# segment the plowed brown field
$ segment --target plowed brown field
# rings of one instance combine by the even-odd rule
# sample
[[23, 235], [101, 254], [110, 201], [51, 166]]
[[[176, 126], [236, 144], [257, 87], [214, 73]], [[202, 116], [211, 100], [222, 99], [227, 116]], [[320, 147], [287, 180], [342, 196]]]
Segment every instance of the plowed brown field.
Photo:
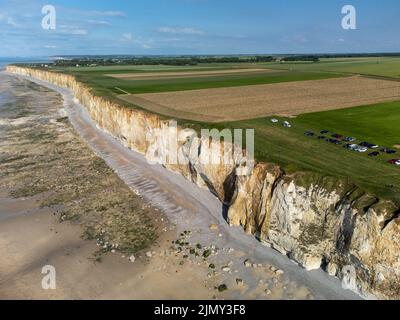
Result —
[[121, 95], [120, 98], [149, 110], [169, 116], [194, 120], [214, 122], [240, 120], [273, 115], [289, 116], [305, 113], [351, 107], [389, 101], [400, 100], [400, 82], [356, 76], [354, 77], [293, 82], [273, 84], [185, 91], [130, 95]]

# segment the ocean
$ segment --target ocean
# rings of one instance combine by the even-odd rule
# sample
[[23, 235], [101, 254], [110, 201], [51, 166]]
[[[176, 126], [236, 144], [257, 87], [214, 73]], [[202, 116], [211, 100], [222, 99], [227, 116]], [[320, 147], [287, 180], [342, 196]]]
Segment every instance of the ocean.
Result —
[[[0, 72], [4, 70], [7, 65], [17, 63], [48, 63], [53, 61], [53, 59], [49, 57], [0, 57]], [[4, 104], [7, 100], [6, 96], [7, 98], [8, 92], [2, 87], [0, 82], [0, 106]]]
[[[0, 72], [3, 71], [8, 64], [19, 63], [48, 63], [54, 60], [48, 57], [0, 57]], [[0, 110], [7, 103], [10, 101], [12, 95], [11, 92], [12, 91], [8, 85], [7, 87], [7, 80], [0, 75]]]
[[52, 61], [53, 61], [53, 59], [49, 57], [0, 57], [0, 71], [4, 69], [8, 64], [19, 63], [48, 63]]

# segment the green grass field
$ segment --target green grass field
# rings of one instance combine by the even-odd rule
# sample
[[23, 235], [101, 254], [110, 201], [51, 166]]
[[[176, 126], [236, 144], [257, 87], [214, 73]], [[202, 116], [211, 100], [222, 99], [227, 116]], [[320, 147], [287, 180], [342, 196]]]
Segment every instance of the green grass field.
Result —
[[[336, 133], [357, 138], [356, 144], [365, 141], [394, 149], [393, 145], [400, 144], [400, 101], [375, 105], [315, 113], [305, 114], [293, 119], [277, 118], [282, 121], [287, 120], [291, 122], [293, 128], [285, 128], [280, 124], [273, 124], [270, 117], [227, 123], [221, 123], [212, 127], [223, 128], [255, 128], [255, 155], [257, 160], [278, 163], [286, 172], [305, 171], [317, 172], [324, 175], [335, 176], [356, 184], [381, 197], [393, 199], [400, 202], [400, 168], [386, 162], [391, 158], [400, 158], [400, 149], [395, 155], [381, 154], [376, 157], [368, 157], [368, 152], [363, 154], [350, 151], [340, 146], [316, 139], [322, 129], [331, 131], [326, 137]], [[305, 137], [304, 132], [309, 130], [313, 131], [317, 135], [313, 137]], [[197, 124], [205, 127], [208, 124]], [[183, 125], [190, 125], [188, 122]]]
[[[96, 90], [107, 92], [111, 95], [121, 93], [116, 87], [132, 94], [163, 92], [214, 88], [218, 88], [239, 86], [277, 83], [294, 81], [315, 80], [333, 78], [342, 76], [336, 74], [320, 72], [283, 71], [260, 73], [237, 74], [205, 77], [178, 78], [174, 79], [131, 80], [118, 79], [104, 75], [104, 71], [99, 72], [97, 71], [84, 72], [72, 72], [79, 80], [89, 85]], [[115, 69], [113, 73], [118, 73], [131, 72], [126, 69], [117, 71]], [[208, 70], [224, 70], [222, 69], [207, 69]], [[193, 70], [183, 69], [187, 72]]]
[[[255, 128], [255, 150], [257, 160], [277, 163], [288, 172], [303, 170], [348, 180], [383, 198], [393, 199], [400, 203], [400, 168], [386, 162], [392, 158], [400, 158], [400, 149], [395, 156], [381, 155], [373, 159], [367, 155], [349, 151], [343, 148], [324, 141], [304, 136], [305, 130], [311, 130], [318, 134], [323, 128], [335, 133], [357, 137], [357, 142], [366, 141], [390, 148], [400, 143], [400, 102], [392, 102], [332, 111], [305, 114], [289, 120], [294, 126], [290, 129], [270, 122], [270, 117], [236, 122], [213, 124], [183, 120], [179, 121], [182, 126], [196, 128]], [[86, 83], [93, 88], [95, 93], [114, 99], [121, 93], [116, 87], [131, 93], [143, 93], [212, 88], [320, 79], [359, 74], [395, 78], [400, 78], [400, 58], [345, 58], [341, 59], [323, 59], [318, 63], [268, 63], [249, 65], [227, 64], [207, 65], [196, 67], [146, 66], [98, 67], [61, 69], [61, 71], [73, 74], [81, 81]], [[103, 74], [133, 72], [219, 70], [241, 67], [248, 68], [252, 66], [258, 68], [263, 67], [285, 71], [277, 73], [229, 75], [198, 78], [147, 80], [124, 80], [108, 77]]]
[[205, 64], [199, 65], [179, 66], [167, 65], [122, 65], [104, 66], [82, 67], [61, 67], [53, 69], [57, 71], [72, 72], [85, 72], [108, 73], [118, 73], [131, 72], [135, 73], [140, 72], [157, 72], [184, 71], [193, 71], [200, 70], [198, 71], [211, 70], [226, 70], [240, 68], [246, 68], [246, 66], [254, 66], [254, 64], [245, 64], [247, 63], [239, 64], [219, 63], [209, 64]]

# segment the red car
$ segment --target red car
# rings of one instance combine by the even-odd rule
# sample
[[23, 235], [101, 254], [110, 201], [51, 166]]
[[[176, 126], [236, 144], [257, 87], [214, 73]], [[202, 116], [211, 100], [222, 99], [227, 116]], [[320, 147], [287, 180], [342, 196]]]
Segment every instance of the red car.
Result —
[[337, 134], [333, 134], [332, 137], [337, 139], [340, 140], [343, 138], [343, 135]]
[[400, 165], [400, 159], [392, 159], [387, 162], [394, 165]]

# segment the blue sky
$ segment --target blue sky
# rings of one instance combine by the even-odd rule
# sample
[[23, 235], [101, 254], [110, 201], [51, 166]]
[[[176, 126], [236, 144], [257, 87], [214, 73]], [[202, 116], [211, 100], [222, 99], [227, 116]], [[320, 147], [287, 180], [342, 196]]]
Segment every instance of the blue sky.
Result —
[[[23, 56], [44, 56], [74, 54], [216, 54], [281, 53], [392, 52], [400, 52], [400, 2], [396, 0], [281, 0], [277, 1], [263, 0], [155, 0], [140, 1], [116, 0], [111, 1], [55, 0], [42, 1], [32, 0], [0, 0], [0, 57]], [[344, 30], [341, 26], [342, 13], [341, 8], [349, 3], [357, 9], [357, 30]], [[48, 3], [56, 8], [57, 18], [56, 30], [43, 30], [41, 26], [43, 15], [40, 10]]]

